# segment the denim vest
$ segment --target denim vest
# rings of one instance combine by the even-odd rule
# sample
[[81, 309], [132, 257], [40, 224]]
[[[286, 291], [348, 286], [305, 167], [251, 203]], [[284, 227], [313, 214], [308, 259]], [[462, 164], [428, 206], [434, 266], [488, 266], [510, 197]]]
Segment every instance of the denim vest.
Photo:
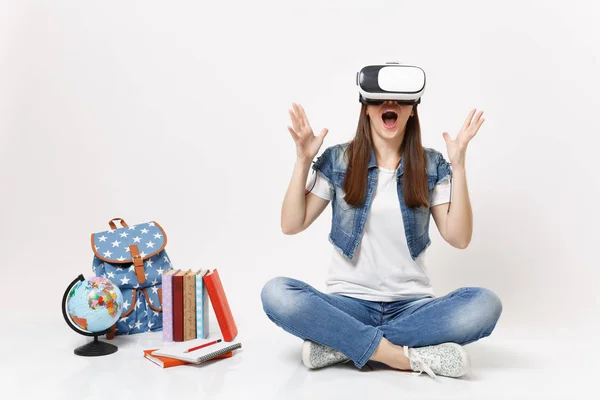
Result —
[[[335, 189], [332, 201], [332, 225], [328, 240], [346, 257], [351, 260], [361, 240], [367, 218], [377, 185], [378, 171], [374, 151], [372, 148], [368, 171], [368, 183], [365, 201], [361, 207], [355, 207], [347, 204], [344, 199], [345, 194], [342, 188], [347, 165], [347, 158], [344, 154], [350, 142], [330, 146], [313, 163], [312, 168], [322, 173]], [[414, 261], [431, 243], [429, 236], [430, 209], [423, 206], [412, 208], [406, 207], [402, 191], [402, 176], [404, 172], [404, 157], [402, 157], [396, 175], [398, 196], [408, 248]], [[429, 148], [424, 148], [426, 159], [426, 169], [429, 194], [430, 203], [434, 186], [443, 180], [452, 178], [452, 171], [450, 165], [439, 151]]]

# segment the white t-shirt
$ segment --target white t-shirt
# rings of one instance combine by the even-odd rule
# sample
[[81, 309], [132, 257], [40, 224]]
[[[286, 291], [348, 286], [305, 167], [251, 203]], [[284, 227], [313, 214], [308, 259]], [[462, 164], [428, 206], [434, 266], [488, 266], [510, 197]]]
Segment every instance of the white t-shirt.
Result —
[[[335, 293], [371, 301], [379, 301], [386, 302], [402, 300], [410, 298], [428, 296], [435, 297], [425, 266], [425, 251], [413, 261], [408, 248], [398, 196], [396, 178], [396, 170], [386, 169], [378, 167], [378, 174], [377, 186], [361, 240], [351, 261], [334, 248], [326, 284], [328, 293]], [[322, 173], [311, 171], [305, 188], [325, 200], [333, 200], [334, 189]], [[433, 190], [431, 206], [450, 202], [450, 182], [448, 178], [436, 185]]]

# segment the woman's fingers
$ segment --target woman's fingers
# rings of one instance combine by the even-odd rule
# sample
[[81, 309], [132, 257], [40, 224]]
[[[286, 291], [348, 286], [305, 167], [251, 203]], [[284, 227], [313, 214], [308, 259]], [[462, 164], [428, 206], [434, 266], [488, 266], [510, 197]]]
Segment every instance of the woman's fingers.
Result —
[[291, 118], [296, 137], [301, 138], [313, 134], [305, 111], [303, 107], [299, 104], [292, 102], [293, 111], [289, 110]]
[[470, 124], [476, 109], [473, 109], [469, 114], [465, 120], [462, 127], [462, 130], [465, 131], [467, 130]]
[[293, 103], [295, 119], [297, 124], [296, 132], [299, 136], [303, 136], [308, 134], [312, 132], [309, 124], [304, 110], [302, 106], [296, 103]]
[[479, 120], [480, 122], [481, 117], [483, 114], [483, 110], [480, 110], [475, 117], [473, 121], [474, 124], [478, 124]]
[[306, 113], [304, 109], [301, 105], [298, 105], [300, 112], [300, 116], [302, 119], [305, 126], [309, 126], [308, 118], [307, 117]]
[[296, 129], [297, 127], [295, 120], [295, 116], [292, 110], [290, 109], [288, 109], [288, 110], [290, 117], [291, 122], [293, 127]]
[[297, 115], [291, 110], [289, 110], [290, 115], [292, 123], [294, 130], [299, 132], [300, 130], [300, 123], [299, 123]]
[[305, 126], [304, 121], [301, 114], [301, 110], [300, 109], [296, 103], [292, 103], [294, 110], [294, 116], [296, 124], [294, 127], [296, 131], [300, 136], [305, 133], [304, 130], [305, 130]]
[[302, 119], [301, 111], [298, 105], [299, 104], [293, 103], [293, 106], [297, 121], [300, 127], [302, 127], [304, 124], [303, 117]]
[[289, 126], [287, 128], [295, 142], [298, 141], [299, 137], [298, 136], [294, 130], [294, 129]]
[[482, 118], [481, 118], [483, 114], [483, 111], [480, 111], [475, 117], [470, 127], [472, 128], [472, 136], [474, 136], [476, 134], [484, 119]]
[[476, 126], [475, 133], [474, 131], [473, 136], [475, 136], [475, 135], [478, 131], [482, 124], [485, 120], [484, 118], [481, 118], [477, 124]]

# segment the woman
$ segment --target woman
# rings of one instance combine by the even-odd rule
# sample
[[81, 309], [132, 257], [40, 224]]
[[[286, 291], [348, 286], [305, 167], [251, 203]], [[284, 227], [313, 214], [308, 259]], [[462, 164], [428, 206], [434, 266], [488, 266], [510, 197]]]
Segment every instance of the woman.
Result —
[[334, 249], [327, 282], [327, 293], [322, 293], [306, 283], [291, 278], [277, 277], [266, 283], [261, 294], [264, 311], [273, 322], [288, 332], [304, 340], [302, 359], [307, 368], [318, 368], [350, 360], [360, 369], [371, 359], [395, 369], [453, 377], [463, 376], [469, 369], [469, 357], [462, 346], [490, 335], [502, 311], [501, 301], [491, 290], [475, 287], [460, 288], [444, 296], [435, 297], [424, 264], [424, 252], [431, 243], [428, 233], [431, 214], [442, 237], [453, 247], [464, 249], [470, 243], [472, 231], [472, 214], [466, 181], [465, 160], [467, 145], [483, 124], [482, 111], [471, 110], [455, 140], [443, 132], [450, 163], [437, 150], [422, 147], [416, 102], [381, 101], [374, 105], [362, 104], [356, 135], [352, 141], [327, 148], [314, 164], [312, 178], [307, 182], [310, 167], [329, 130], [323, 129], [318, 137], [314, 135], [303, 107], [295, 103], [290, 113], [293, 127], [288, 127], [297, 149], [295, 169], [282, 206], [281, 224], [284, 234], [296, 234], [308, 228], [332, 200], [332, 226], [329, 239]]

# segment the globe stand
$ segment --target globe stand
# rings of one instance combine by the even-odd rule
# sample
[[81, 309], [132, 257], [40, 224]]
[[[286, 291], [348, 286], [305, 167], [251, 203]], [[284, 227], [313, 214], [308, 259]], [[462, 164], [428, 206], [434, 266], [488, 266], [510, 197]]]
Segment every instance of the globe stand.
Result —
[[117, 352], [118, 348], [117, 346], [104, 342], [98, 340], [98, 336], [94, 336], [94, 341], [90, 342], [86, 344], [76, 348], [74, 351], [75, 354], [81, 356], [99, 356], [108, 355]]
[[118, 351], [118, 347], [117, 346], [104, 342], [98, 340], [98, 337], [109, 332], [110, 328], [102, 332], [91, 332], [85, 331], [76, 327], [69, 317], [66, 308], [66, 306], [68, 295], [71, 289], [77, 282], [86, 280], [81, 273], [67, 288], [64, 294], [62, 302], [62, 310], [63, 316], [68, 325], [76, 332], [82, 335], [87, 336], [94, 337], [93, 341], [84, 345], [77, 347], [74, 351], [75, 354], [81, 356], [100, 356], [112, 354]]

